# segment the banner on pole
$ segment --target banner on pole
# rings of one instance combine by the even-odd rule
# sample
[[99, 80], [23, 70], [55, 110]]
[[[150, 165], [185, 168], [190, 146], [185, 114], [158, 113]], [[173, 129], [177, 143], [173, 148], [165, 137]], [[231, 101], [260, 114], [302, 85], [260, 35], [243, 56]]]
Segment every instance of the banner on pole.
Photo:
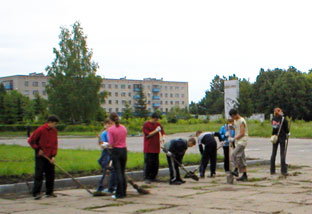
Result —
[[239, 93], [239, 80], [229, 80], [224, 82], [224, 98], [225, 116], [227, 120], [229, 117], [229, 111], [233, 108], [235, 108], [238, 103]]

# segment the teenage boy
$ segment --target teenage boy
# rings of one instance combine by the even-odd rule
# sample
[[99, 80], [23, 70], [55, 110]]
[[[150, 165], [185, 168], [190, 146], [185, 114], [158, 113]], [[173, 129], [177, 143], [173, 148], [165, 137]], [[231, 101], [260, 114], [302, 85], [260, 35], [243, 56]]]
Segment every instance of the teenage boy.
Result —
[[190, 138], [188, 141], [180, 138], [181, 139], [174, 139], [164, 144], [163, 152], [164, 151], [166, 153], [167, 157], [168, 167], [169, 165], [170, 179], [169, 184], [172, 185], [179, 185], [185, 183], [185, 181], [181, 179], [179, 169], [179, 164], [181, 165], [185, 153], [188, 148], [188, 147], [192, 147], [196, 145], [196, 141], [194, 138]]
[[234, 138], [229, 140], [230, 142], [231, 143], [236, 142], [236, 146], [232, 154], [231, 159], [231, 160], [234, 164], [235, 168], [234, 172], [232, 172], [233, 175], [237, 177], [239, 176], [239, 171], [244, 174], [239, 178], [238, 177], [237, 181], [244, 181], [242, 182], [248, 181], [247, 172], [247, 167], [245, 155], [245, 149], [247, 145], [248, 135], [248, 131], [247, 124], [244, 118], [240, 116], [237, 110], [235, 109], [231, 109], [229, 113], [229, 114], [234, 120], [235, 133], [235, 137]]
[[231, 117], [230, 119], [228, 119], [226, 124], [223, 126], [221, 128], [219, 132], [221, 136], [222, 141], [224, 141], [225, 142], [223, 146], [224, 160], [224, 168], [225, 172], [229, 172], [230, 170], [229, 166], [230, 162], [229, 153], [229, 138], [234, 138], [235, 136], [234, 125], [234, 121]]
[[[217, 132], [206, 132], [198, 131], [197, 130], [196, 135], [198, 142], [199, 150], [202, 156], [200, 164], [200, 177], [204, 179], [206, 169], [209, 162], [210, 160], [210, 177], [215, 177], [216, 173], [217, 153], [217, 143], [214, 137], [217, 136], [220, 142], [222, 140], [220, 134]], [[203, 147], [204, 144], [204, 149]]]
[[[55, 157], [57, 153], [58, 146], [58, 142], [56, 126], [59, 120], [56, 116], [48, 116], [47, 123], [36, 129], [30, 137], [29, 136], [28, 142], [35, 151], [35, 173], [33, 191], [33, 196], [35, 200], [39, 200], [42, 196], [40, 193], [43, 179], [43, 174], [45, 174], [46, 182], [46, 197], [58, 197], [53, 193], [54, 187], [55, 170], [54, 163]], [[44, 156], [49, 157], [50, 161], [45, 158]]]
[[[109, 167], [111, 161], [110, 152], [108, 148], [109, 145], [108, 140], [108, 136], [107, 129], [109, 129], [110, 128], [112, 124], [111, 124], [109, 119], [106, 119], [104, 123], [104, 130], [99, 137], [99, 145], [103, 150], [101, 154], [101, 156], [98, 160], [98, 162], [104, 171], [100, 180], [96, 191], [99, 192], [112, 193], [115, 191], [116, 185], [116, 174], [112, 167]], [[103, 182], [106, 176], [107, 170], [110, 169], [111, 173], [107, 189], [104, 189]]]
[[159, 165], [159, 159], [160, 147], [161, 141], [159, 132], [160, 133], [161, 133], [163, 137], [162, 141], [164, 141], [164, 137], [165, 133], [160, 123], [158, 122], [161, 116], [157, 113], [153, 113], [150, 120], [144, 123], [143, 127], [144, 141], [144, 177], [145, 183], [150, 184], [151, 182], [156, 180], [156, 177], [158, 173]]

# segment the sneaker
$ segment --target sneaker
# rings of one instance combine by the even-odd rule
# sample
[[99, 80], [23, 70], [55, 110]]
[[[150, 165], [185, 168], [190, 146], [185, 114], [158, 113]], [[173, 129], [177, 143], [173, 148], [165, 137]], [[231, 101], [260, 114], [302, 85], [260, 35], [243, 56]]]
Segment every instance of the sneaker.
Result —
[[42, 198], [42, 194], [38, 194], [38, 195], [33, 196], [33, 199], [36, 200], [40, 200]]
[[183, 184], [187, 182], [181, 179], [180, 179], [175, 180], [182, 183], [180, 184]]
[[241, 177], [237, 179], [237, 181], [246, 182], [248, 181], [248, 177], [243, 175]]
[[212, 174], [209, 176], [206, 177], [214, 178], [216, 177], [216, 176], [215, 172], [214, 174]]
[[235, 170], [236, 171], [231, 172], [232, 175], [236, 177], [239, 177], [239, 172]]
[[112, 199], [117, 199], [117, 196], [116, 195], [112, 195]]
[[114, 192], [112, 192], [107, 188], [99, 192], [103, 193], [112, 194]]
[[170, 185], [181, 185], [182, 183], [182, 182], [175, 180], [176, 181], [172, 181], [171, 180]]
[[56, 194], [52, 193], [48, 194], [46, 194], [46, 198], [56, 198], [58, 196]]
[[144, 183], [147, 184], [151, 184], [151, 180], [149, 179], [145, 179]]

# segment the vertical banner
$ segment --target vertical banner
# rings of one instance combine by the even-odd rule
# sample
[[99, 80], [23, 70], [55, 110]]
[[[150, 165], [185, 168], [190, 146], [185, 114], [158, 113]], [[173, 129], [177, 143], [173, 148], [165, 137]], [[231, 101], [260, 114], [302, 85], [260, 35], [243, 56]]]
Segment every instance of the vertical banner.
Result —
[[229, 111], [233, 108], [235, 108], [238, 101], [237, 101], [239, 97], [239, 81], [237, 80], [229, 80], [224, 82], [224, 98], [225, 116], [227, 120], [229, 117]]

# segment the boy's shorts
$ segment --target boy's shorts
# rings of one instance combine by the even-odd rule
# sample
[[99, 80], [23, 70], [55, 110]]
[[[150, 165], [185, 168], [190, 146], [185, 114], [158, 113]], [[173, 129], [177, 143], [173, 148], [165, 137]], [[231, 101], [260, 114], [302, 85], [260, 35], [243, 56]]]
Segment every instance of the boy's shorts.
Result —
[[246, 164], [245, 151], [245, 147], [241, 145], [238, 144], [234, 150], [232, 154], [231, 161], [235, 163], [233, 164], [238, 167], [240, 169], [244, 168], [248, 165]]

